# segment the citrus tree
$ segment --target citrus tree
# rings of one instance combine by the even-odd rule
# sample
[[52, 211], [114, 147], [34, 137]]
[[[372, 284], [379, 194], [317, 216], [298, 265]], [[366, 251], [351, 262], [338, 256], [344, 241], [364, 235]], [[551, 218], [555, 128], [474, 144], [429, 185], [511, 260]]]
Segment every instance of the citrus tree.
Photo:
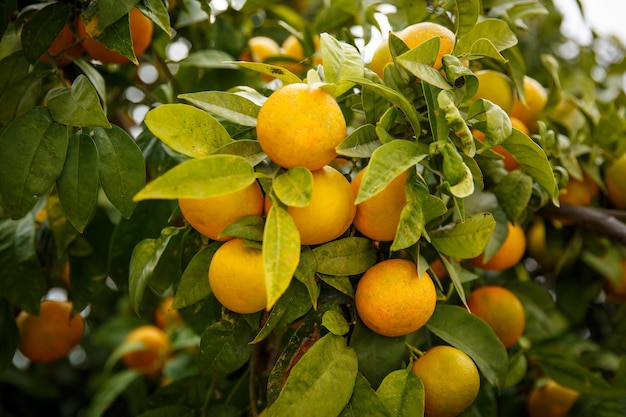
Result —
[[321, 416], [623, 416], [626, 403], [625, 308], [626, 293], [625, 208], [626, 134], [623, 46], [614, 39], [596, 37], [588, 47], [563, 38], [558, 29], [561, 18], [551, 1], [469, 0], [416, 2], [124, 0], [26, 2], [9, 0], [0, 7], [0, 334], [0, 414], [12, 416]]

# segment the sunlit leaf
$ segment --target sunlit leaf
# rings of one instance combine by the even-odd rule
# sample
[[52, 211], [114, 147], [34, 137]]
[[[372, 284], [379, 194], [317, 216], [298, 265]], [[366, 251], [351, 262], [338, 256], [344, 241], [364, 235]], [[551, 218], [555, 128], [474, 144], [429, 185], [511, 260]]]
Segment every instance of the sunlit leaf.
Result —
[[238, 94], [234, 93], [218, 91], [209, 91], [205, 92], [201, 92], [182, 94], [178, 97], [183, 99], [206, 111], [222, 117], [228, 120], [243, 126], [256, 126], [256, 118], [260, 107], [248, 99]]
[[231, 62], [233, 57], [225, 52], [213, 49], [208, 49], [189, 53], [187, 57], [175, 63], [181, 67], [191, 67], [211, 69], [235, 69], [238, 67]]
[[249, 69], [269, 76], [277, 78], [281, 80], [286, 84], [299, 83], [303, 82], [300, 78], [285, 68], [278, 66], [269, 64], [253, 62], [236, 61], [231, 63], [235, 64], [243, 68]]
[[273, 181], [272, 188], [277, 197], [287, 206], [302, 207], [307, 206], [310, 202], [313, 191], [313, 176], [309, 170], [303, 167], [293, 167], [284, 173], [276, 177]]
[[439, 108], [444, 112], [446, 121], [449, 127], [461, 143], [461, 150], [466, 154], [472, 158], [475, 154], [476, 150], [474, 138], [470, 130], [454, 102], [454, 97], [452, 93], [444, 91], [441, 91], [437, 97]]
[[152, 20], [156, 24], [166, 33], [171, 36], [170, 17], [168, 11], [165, 4], [162, 0], [144, 0], [138, 2], [137, 5], [138, 9], [142, 11], [142, 13]]
[[489, 57], [505, 63], [506, 59], [499, 53], [517, 44], [517, 38], [505, 21], [494, 18], [485, 18], [474, 25], [474, 27], [458, 39], [454, 48], [453, 54], [464, 59], [473, 59], [483, 57]]
[[438, 55], [440, 41], [440, 37], [434, 37], [407, 52], [400, 55], [396, 58], [396, 62], [420, 79], [441, 89], [446, 90], [453, 88], [441, 74], [438, 70], [432, 67]]
[[455, 34], [458, 39], [470, 31], [474, 27], [478, 20], [480, 14], [482, 13], [480, 0], [456, 0], [456, 30]]
[[360, 56], [359, 52], [355, 47], [344, 42], [339, 41], [327, 33], [320, 34], [320, 48], [324, 64], [323, 69], [326, 82], [335, 83], [336, 87], [334, 95], [339, 96], [351, 89], [354, 85], [354, 81], [345, 81], [346, 77], [354, 76], [359, 77], [363, 76], [364, 66], [363, 61]]
[[376, 133], [376, 127], [370, 124], [361, 125], [361, 126], [350, 132], [340, 145], [337, 146], [336, 150], [339, 155], [343, 155], [349, 157], [369, 158], [372, 154], [381, 144]]

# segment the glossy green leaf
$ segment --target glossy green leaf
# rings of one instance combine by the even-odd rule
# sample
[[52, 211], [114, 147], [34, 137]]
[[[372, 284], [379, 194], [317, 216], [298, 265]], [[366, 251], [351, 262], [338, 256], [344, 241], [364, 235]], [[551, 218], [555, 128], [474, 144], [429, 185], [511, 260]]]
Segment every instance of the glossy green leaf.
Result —
[[97, 93], [100, 98], [101, 103], [106, 115], [107, 104], [106, 102], [107, 96], [106, 83], [104, 77], [90, 62], [83, 60], [78, 59], [73, 62], [88, 79], [91, 83], [95, 89]]
[[495, 227], [495, 221], [493, 217], [490, 213], [479, 213], [468, 216], [465, 221], [449, 225], [433, 231], [429, 233], [432, 243], [438, 251], [451, 257], [466, 259], [476, 257], [482, 253]]
[[249, 360], [252, 350], [252, 345], [249, 343], [253, 336], [252, 330], [241, 315], [234, 322], [223, 320], [210, 325], [206, 329], [203, 333], [201, 339], [198, 352], [198, 365], [201, 373], [205, 375], [216, 376], [225, 375], [234, 372], [242, 366]]
[[36, 203], [42, 195], [50, 189], [61, 173], [65, 162], [69, 139], [68, 128], [53, 121], [46, 109], [42, 107], [38, 107], [17, 118], [3, 133], [0, 137], [0, 146], [3, 150], [0, 154], [0, 194], [3, 205], [7, 213], [13, 218], [23, 217]]
[[359, 52], [355, 47], [344, 42], [339, 41], [327, 33], [320, 34], [320, 49], [324, 63], [323, 67], [325, 82], [337, 84], [333, 96], [337, 97], [351, 89], [355, 83], [345, 79], [350, 76], [359, 77], [363, 76], [364, 69], [364, 65]]
[[392, 243], [391, 250], [395, 251], [408, 248], [418, 242], [423, 233], [426, 222], [426, 218], [424, 214], [424, 209], [426, 202], [430, 195], [428, 190], [424, 185], [416, 179], [409, 177], [405, 184], [406, 198], [406, 204], [401, 212], [400, 219], [395, 237]]
[[472, 172], [466, 164], [456, 148], [450, 142], [446, 142], [437, 148], [443, 158], [442, 168], [444, 179], [449, 185], [451, 194], [458, 198], [464, 198], [473, 194], [475, 188]]
[[267, 156], [263, 151], [258, 141], [250, 139], [240, 139], [222, 146], [212, 153], [215, 154], [224, 154], [241, 156], [245, 158], [252, 166], [256, 166], [265, 160]]
[[350, 325], [345, 318], [340, 312], [333, 310], [328, 310], [322, 317], [322, 325], [325, 327], [333, 334], [340, 336], [346, 335], [349, 331]]
[[256, 120], [260, 107], [249, 99], [236, 93], [217, 91], [201, 92], [182, 94], [178, 97], [206, 111], [243, 126], [248, 126], [252, 127], [256, 126]]
[[317, 271], [323, 274], [344, 276], [360, 274], [364, 272], [377, 261], [377, 253], [376, 248], [371, 240], [359, 237], [349, 237], [336, 240], [315, 247], [312, 251], [316, 259]]
[[144, 0], [138, 2], [137, 6], [140, 11], [151, 20], [166, 33], [171, 36], [170, 16], [165, 3], [161, 0]]
[[129, 277], [129, 292], [130, 304], [135, 311], [139, 312], [142, 299], [154, 271], [157, 266], [161, 256], [167, 248], [170, 240], [180, 232], [180, 228], [168, 227], [162, 230], [160, 236], [155, 239], [144, 239], [136, 245], [131, 255]]
[[417, 415], [422, 415], [424, 411], [425, 398], [423, 385], [419, 377], [407, 369], [401, 369], [392, 372], [385, 377], [376, 392], [390, 415], [400, 417], [411, 417]]
[[181, 163], [146, 185], [134, 198], [135, 201], [150, 199], [203, 198], [227, 194], [240, 190], [251, 184], [255, 179], [254, 169], [243, 157], [228, 155], [211, 155], [205, 158], [189, 160]]
[[429, 330], [445, 341], [469, 355], [476, 364], [481, 373], [492, 385], [501, 390], [504, 386], [508, 368], [508, 353], [493, 331], [484, 321], [470, 313], [467, 309], [451, 305], [437, 304], [434, 313], [425, 325]]
[[186, 307], [194, 304], [212, 293], [208, 279], [208, 271], [210, 262], [216, 250], [221, 244], [218, 242], [213, 242], [208, 246], [204, 247], [195, 254], [185, 269], [181, 277], [180, 282], [176, 291], [172, 307], [178, 309]]
[[428, 117], [429, 122], [432, 133], [433, 139], [437, 141], [444, 141], [448, 139], [449, 133], [449, 128], [445, 116], [445, 112], [442, 111], [439, 106], [438, 96], [442, 90], [428, 83], [422, 83], [422, 88], [424, 92], [424, 97], [427, 103]]
[[146, 125], [154, 135], [171, 148], [176, 151], [192, 158], [204, 158], [220, 147], [233, 141], [224, 127], [211, 115], [193, 106], [184, 104], [164, 104], [151, 110], [146, 114], [145, 121]]
[[263, 246], [262, 250], [265, 276], [267, 299], [266, 309], [270, 309], [287, 289], [298, 265], [300, 257], [300, 240], [299, 233], [291, 217], [285, 209], [273, 205], [267, 215], [263, 237]]
[[[350, 399], [356, 379], [358, 363], [356, 355], [353, 349], [347, 346], [344, 337], [328, 334], [316, 342], [303, 356], [292, 369], [286, 382], [280, 394], [274, 403], [264, 411], [264, 417], [281, 417], [290, 415], [302, 417], [333, 417], [339, 415]], [[315, 403], [315, 407], [310, 406]]]
[[42, 81], [39, 73], [30, 72], [29, 68], [30, 64], [23, 51], [19, 50], [7, 56], [0, 60], [0, 136], [10, 123], [19, 116], [26, 112], [31, 110], [40, 103]]
[[440, 37], [433, 37], [414, 48], [400, 55], [396, 58], [396, 62], [411, 73], [423, 81], [435, 86], [443, 90], [451, 89], [452, 87], [437, 69], [432, 68], [438, 54], [440, 41]]
[[456, 4], [456, 29], [455, 34], [457, 38], [459, 38], [470, 32], [477, 22], [479, 17], [482, 13], [482, 9], [480, 0], [455, 0]]
[[461, 151], [472, 158], [474, 156], [476, 151], [475, 140], [460, 111], [454, 103], [454, 95], [450, 92], [446, 91], [442, 91], [437, 95], [438, 106], [444, 113], [447, 124], [461, 144]]
[[468, 111], [470, 117], [474, 117], [481, 122], [474, 124], [478, 129], [484, 132], [485, 135], [483, 143], [483, 149], [502, 143], [507, 138], [512, 134], [512, 127], [510, 119], [506, 112], [496, 104], [484, 99], [479, 99], [472, 103]]
[[520, 219], [528, 206], [532, 193], [532, 178], [519, 170], [514, 170], [503, 177], [494, 189], [494, 191], [502, 208], [509, 219], [515, 220]]
[[376, 393], [371, 387], [368, 381], [363, 375], [359, 373], [356, 379], [354, 389], [350, 401], [339, 416], [340, 417], [357, 417], [361, 416], [376, 417], [391, 417], [391, 416]]
[[22, 43], [24, 51], [30, 62], [37, 62], [42, 55], [46, 53], [47, 50], [66, 24], [71, 14], [71, 6], [69, 3], [58, 2], [51, 3], [41, 9], [25, 22], [21, 33]]
[[96, 208], [99, 188], [99, 161], [97, 149], [91, 137], [85, 134], [76, 134], [71, 138], [64, 167], [62, 172], [57, 181], [57, 188], [60, 201], [66, 215], [72, 225], [81, 233], [89, 222]]
[[300, 78], [288, 70], [282, 67], [274, 65], [262, 63], [252, 62], [239, 61], [231, 62], [231, 63], [243, 68], [255, 71], [278, 79], [282, 81], [286, 84], [299, 83], [303, 82]]
[[355, 202], [355, 205], [374, 196], [380, 192], [395, 178], [425, 158], [427, 154], [421, 154], [417, 145], [413, 142], [405, 140], [394, 140], [381, 146], [374, 151], [362, 180]]
[[277, 197], [287, 206], [302, 207], [307, 206], [310, 202], [313, 191], [313, 177], [311, 172], [307, 169], [303, 167], [294, 167], [275, 178], [272, 184], [272, 188]]
[[470, 30], [458, 39], [452, 53], [462, 59], [474, 59], [482, 57], [489, 57], [497, 60], [501, 62], [507, 62], [500, 52], [517, 44], [517, 38], [505, 21], [494, 18], [485, 18], [479, 22]]
[[92, 398], [86, 413], [86, 417], [99, 417], [103, 416], [118, 396], [120, 396], [130, 385], [142, 376], [137, 371], [130, 369], [125, 369], [107, 378], [97, 389]]
[[262, 216], [246, 216], [232, 223], [220, 232], [219, 237], [237, 237], [252, 241], [258, 242], [262, 241], [263, 232], [265, 220]]
[[90, 4], [88, 8], [83, 11], [81, 18], [88, 34], [93, 38], [109, 49], [118, 53], [127, 58], [135, 64], [138, 64], [137, 58], [134, 53], [130, 29], [129, 15], [128, 14], [131, 8], [137, 4], [138, 0], [125, 0], [121, 1], [107, 0], [98, 0]]
[[133, 200], [133, 196], [145, 185], [146, 173], [143, 155], [136, 143], [126, 132], [117, 126], [113, 126], [112, 130], [107, 130], [100, 128], [94, 128], [94, 141], [98, 150], [100, 183], [109, 200], [121, 213], [124, 218], [129, 218], [137, 204]]
[[59, 123], [71, 126], [84, 127], [96, 127], [112, 128], [101, 106], [99, 97], [95, 89], [87, 77], [81, 74], [77, 77], [69, 88], [63, 87], [50, 90], [47, 96], [47, 106], [54, 120]]
[[232, 56], [222, 51], [210, 49], [212, 50], [204, 50], [192, 52], [185, 58], [176, 64], [182, 67], [189, 67], [211, 69], [221, 68], [222, 69], [237, 69], [237, 66], [232, 63]]
[[336, 150], [339, 155], [350, 157], [365, 158], [369, 158], [372, 154], [381, 144], [376, 133], [376, 126], [369, 124], [364, 124], [351, 131], [343, 141], [337, 146]]

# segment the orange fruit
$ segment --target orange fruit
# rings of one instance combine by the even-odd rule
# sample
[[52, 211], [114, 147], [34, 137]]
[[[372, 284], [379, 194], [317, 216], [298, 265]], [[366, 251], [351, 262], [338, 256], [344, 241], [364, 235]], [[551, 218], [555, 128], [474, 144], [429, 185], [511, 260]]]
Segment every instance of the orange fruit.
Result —
[[[41, 60], [47, 63], [51, 62], [48, 56], [52, 55], [57, 66], [67, 66], [72, 60], [72, 59], [80, 56], [85, 52], [82, 44], [77, 42], [77, 39], [70, 25], [66, 24], [45, 53], [41, 56]], [[76, 18], [74, 25], [76, 27], [80, 19]]]
[[220, 237], [220, 235], [225, 228], [236, 221], [244, 217], [256, 215], [259, 216], [263, 214], [263, 204], [264, 198], [260, 187], [258, 183], [255, 181], [248, 186], [238, 191], [222, 195], [199, 199], [181, 198], [178, 201], [182, 214], [192, 227], [205, 236], [214, 240], [225, 241], [231, 238], [227, 236]]
[[475, 75], [478, 79], [479, 83], [478, 89], [473, 99], [475, 100], [480, 98], [488, 100], [502, 108], [505, 112], [510, 113], [514, 106], [515, 102], [515, 98], [513, 84], [510, 78], [501, 72], [489, 69], [475, 71]]
[[607, 298], [611, 301], [622, 302], [626, 301], [626, 259], [622, 259], [620, 262], [620, 279], [616, 282], [610, 279], [605, 278], [604, 283], [604, 289], [607, 294]]
[[441, 260], [442, 259], [436, 259], [429, 264], [429, 267], [436, 277], [440, 280], [448, 277], [449, 273], [447, 269]]
[[372, 266], [364, 273], [358, 282], [355, 294], [355, 304], [358, 315], [367, 327], [378, 334], [391, 337], [403, 336], [418, 330], [426, 323], [434, 312], [436, 301], [436, 291], [433, 283], [429, 275], [425, 273], [420, 277], [417, 271], [417, 266], [414, 262], [403, 259], [387, 259]]
[[249, 39], [248, 44], [252, 57], [255, 62], [264, 62], [268, 58], [279, 55], [281, 51], [280, 50], [280, 45], [273, 39], [269, 37], [265, 36], [254, 36]]
[[[285, 39], [281, 45], [282, 52], [286, 56], [293, 59], [298, 62], [287, 62], [278, 64], [297, 74], [301, 72], [306, 68], [303, 64], [306, 60], [304, 48], [297, 37], [292, 34]], [[316, 34], [313, 38], [316, 53], [312, 56], [312, 64], [315, 66], [322, 63], [322, 59], [319, 53], [320, 47], [320, 36]]]
[[528, 76], [524, 76], [523, 81], [523, 87], [525, 98], [525, 103], [516, 98], [514, 106], [510, 113], [513, 116], [519, 119], [534, 132], [537, 130], [537, 119], [545, 107], [548, 99], [547, 92], [543, 86], [538, 81], [533, 78]]
[[[389, 183], [382, 191], [370, 198], [356, 205], [356, 214], [353, 223], [356, 229], [365, 236], [373, 240], [380, 241], [392, 241], [395, 237], [400, 219], [401, 213], [406, 203], [406, 194], [404, 186], [409, 173], [404, 172]], [[368, 167], [364, 167], [353, 179], [351, 183], [355, 195], [357, 195], [364, 175]]]
[[526, 246], [526, 237], [522, 227], [508, 222], [508, 234], [498, 251], [485, 263], [483, 254], [469, 260], [471, 264], [482, 269], [492, 271], [501, 271], [509, 268], [520, 262], [525, 252]]
[[521, 302], [517, 296], [509, 290], [504, 287], [493, 285], [478, 288], [472, 291], [467, 299], [467, 304], [472, 314], [482, 319], [491, 327], [496, 335], [507, 349], [513, 346], [518, 340], [524, 331], [525, 323], [525, 314], [523, 306]]
[[338, 144], [342, 142], [346, 135], [346, 124], [342, 111], [332, 95], [317, 87], [312, 87], [303, 83], [287, 84], [272, 93], [262, 106], [258, 114], [256, 131], [260, 146], [270, 159], [281, 167], [288, 168], [299, 166], [305, 167], [312, 171], [320, 169], [332, 161], [337, 155], [335, 149]]
[[261, 250], [251, 247], [245, 246], [243, 239], [236, 238], [225, 243], [217, 249], [210, 263], [208, 274], [209, 284], [214, 295], [223, 306], [236, 313], [247, 314], [263, 310], [266, 305], [266, 289], [263, 259]]
[[529, 394], [527, 405], [529, 417], [565, 417], [579, 397], [579, 393], [576, 391], [561, 385], [552, 380], [547, 380], [543, 384], [533, 387]]
[[480, 377], [477, 367], [471, 358], [461, 350], [450, 346], [440, 345], [431, 348], [415, 361], [412, 366], [412, 372], [419, 376], [423, 384], [425, 399], [425, 417], [454, 417], [460, 414], [473, 403], [477, 396], [480, 388]]
[[19, 349], [22, 354], [32, 362], [48, 363], [65, 357], [81, 340], [84, 330], [84, 318], [78, 314], [72, 314], [73, 304], [67, 301], [45, 300], [40, 303], [39, 315], [33, 315], [22, 310], [15, 320], [20, 333]]
[[610, 164], [606, 170], [604, 177], [608, 198], [614, 207], [620, 209], [626, 209], [626, 181], [623, 180], [626, 178], [626, 152]]
[[[454, 33], [444, 26], [433, 22], [420, 22], [406, 27], [395, 34], [411, 49], [415, 48], [426, 41], [439, 36], [440, 44], [438, 54], [433, 67], [439, 70], [442, 66], [442, 56], [452, 53], [456, 40]], [[385, 65], [392, 62], [392, 58], [387, 39], [384, 39], [375, 51], [369, 64], [370, 69], [383, 78]]]
[[166, 330], [174, 326], [182, 323], [182, 319], [178, 311], [178, 310], [172, 308], [172, 306], [174, 299], [173, 295], [165, 298], [160, 302], [155, 311], [155, 323], [160, 329]]
[[[129, 22], [134, 54], [138, 57], [145, 52], [151, 43], [154, 27], [153, 23], [149, 18], [142, 14], [138, 8], [132, 8], [129, 13]], [[77, 26], [78, 33], [81, 39], [84, 39], [83, 46], [88, 55], [93, 59], [103, 63], [120, 64], [129, 62], [129, 59], [118, 53], [107, 48], [90, 36], [83, 22], [79, 18]]]
[[[300, 241], [302, 245], [316, 245], [330, 241], [342, 235], [350, 226], [355, 216], [356, 208], [354, 204], [355, 197], [349, 181], [337, 170], [328, 165], [318, 170], [312, 172], [313, 178], [313, 192], [308, 205], [301, 207], [291, 206], [287, 209], [293, 220], [300, 234]], [[271, 200], [266, 197], [266, 214], [271, 206]]]
[[[561, 203], [564, 203], [579, 206], [589, 206], [594, 198], [597, 198], [599, 194], [599, 185], [584, 171], [582, 181], [572, 177], [570, 177], [566, 186], [561, 190], [558, 198]], [[564, 218], [559, 218], [559, 221], [564, 224], [574, 224], [572, 220]]]
[[128, 368], [133, 369], [147, 376], [156, 376], [160, 373], [167, 359], [171, 352], [171, 345], [168, 337], [163, 330], [153, 325], [143, 325], [134, 329], [128, 334], [124, 340], [124, 344], [129, 346], [130, 351], [122, 355], [122, 361]]

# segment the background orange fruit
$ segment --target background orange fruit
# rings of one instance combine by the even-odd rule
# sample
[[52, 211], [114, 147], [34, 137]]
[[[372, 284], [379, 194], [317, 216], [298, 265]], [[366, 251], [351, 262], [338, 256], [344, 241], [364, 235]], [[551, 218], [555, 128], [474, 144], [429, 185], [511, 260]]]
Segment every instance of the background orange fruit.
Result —
[[483, 254], [469, 260], [471, 264], [484, 270], [497, 271], [501, 271], [509, 268], [520, 262], [525, 252], [526, 246], [526, 237], [523, 228], [519, 225], [514, 225], [508, 221], [508, 234], [498, 251], [485, 263]]
[[477, 70], [474, 74], [478, 78], [479, 84], [478, 89], [473, 99], [475, 100], [480, 98], [488, 100], [502, 108], [505, 112], [510, 113], [514, 106], [515, 102], [515, 98], [513, 84], [510, 78], [505, 73], [490, 69]]
[[610, 163], [605, 172], [604, 177], [607, 193], [610, 201], [615, 208], [622, 209], [626, 209], [626, 181], [623, 180], [626, 178], [626, 152]]
[[528, 76], [524, 76], [523, 83], [523, 87], [525, 98], [525, 104], [521, 99], [516, 99], [514, 106], [510, 113], [513, 116], [521, 120], [531, 131], [536, 132], [537, 128], [537, 120], [547, 103], [548, 99], [547, 92], [543, 86], [535, 79]]
[[[56, 65], [61, 66], [67, 65], [71, 62], [71, 58], [76, 58], [80, 56], [84, 53], [84, 49], [82, 43], [78, 43], [76, 36], [70, 25], [66, 24], [48, 49], [46, 53], [41, 56], [41, 60], [45, 62], [50, 62], [49, 55], [53, 55]], [[78, 22], [80, 19], [76, 17], [75, 24], [76, 29]]]
[[160, 373], [171, 351], [171, 345], [168, 337], [162, 329], [152, 325], [143, 325], [134, 329], [128, 334], [124, 340], [124, 344], [128, 345], [132, 350], [122, 356], [123, 363], [129, 368], [137, 371], [144, 375], [151, 376], [156, 376]]
[[533, 387], [528, 397], [527, 405], [529, 417], [562, 417], [566, 416], [578, 398], [580, 394], [576, 391], [561, 385], [552, 380], [548, 380], [541, 385]]

